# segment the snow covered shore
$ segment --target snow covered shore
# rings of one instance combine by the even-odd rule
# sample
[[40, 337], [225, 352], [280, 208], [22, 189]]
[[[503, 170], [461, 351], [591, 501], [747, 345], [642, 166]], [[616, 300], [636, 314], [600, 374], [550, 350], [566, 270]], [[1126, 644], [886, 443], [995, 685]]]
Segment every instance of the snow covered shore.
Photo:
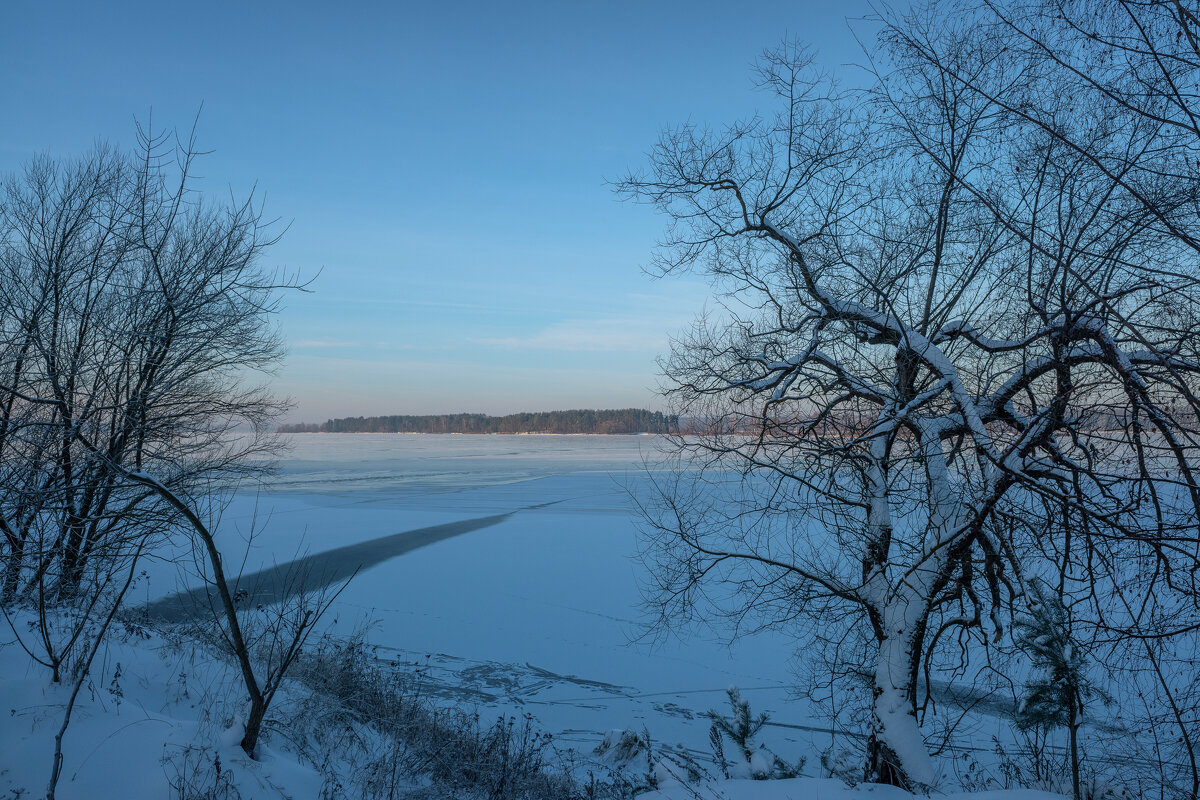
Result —
[[[235, 669], [198, 642], [177, 633], [163, 633], [128, 624], [119, 625], [88, 676], [63, 741], [65, 764], [57, 795], [64, 800], [131, 800], [135, 798], [317, 798], [342, 797], [327, 775], [352, 771], [349, 753], [325, 752], [325, 775], [300, 743], [314, 732], [299, 730], [303, 717], [297, 713], [307, 688], [295, 682], [285, 687], [259, 760], [250, 760], [240, 748], [240, 715], [246, 710]], [[5, 742], [0, 762], [0, 793], [16, 798], [40, 798], [49, 776], [54, 737], [61, 724], [70, 685], [50, 683], [47, 672], [33, 663], [8, 634], [0, 637], [0, 696], [0, 741]], [[889, 787], [869, 786], [850, 787], [838, 779], [804, 777], [788, 780], [761, 781], [732, 779], [680, 785], [659, 769], [660, 788], [636, 795], [641, 800], [901, 800], [913, 795]], [[1062, 796], [1029, 790], [932, 795], [947, 800], [1056, 800]], [[472, 797], [468, 794], [429, 794], [429, 780], [418, 776], [399, 783], [398, 789], [415, 797]], [[12, 619], [17, 626], [36, 624], [33, 615], [22, 613]]]
[[[368, 622], [367, 644], [382, 661], [420, 672], [420, 693], [440, 706], [477, 710], [483, 727], [501, 715], [531, 718], [537, 729], [553, 735], [553, 747], [602, 777], [607, 766], [594, 752], [609, 730], [647, 731], [657, 752], [674, 751], [711, 767], [708, 709], [724, 709], [726, 688], [736, 684], [755, 709], [773, 717], [758, 739], [788, 761], [807, 758], [803, 776], [822, 776], [821, 751], [860, 746], [854, 738], [830, 737], [828, 721], [795, 696], [794, 641], [777, 634], [748, 637], [729, 645], [702, 628], [654, 645], [635, 639], [640, 630], [637, 541], [627, 494], [643, 477], [644, 437], [577, 437], [567, 444], [550, 436], [498, 441], [498, 437], [330, 436], [305, 437], [267, 493], [239, 497], [222, 520], [223, 547], [233, 560], [247, 550], [245, 572], [271, 568], [307, 551], [319, 554], [445, 525], [464, 531], [385, 558], [359, 574], [331, 610], [328, 629], [345, 637]], [[173, 787], [227, 785], [230, 797], [321, 797], [324, 780], [313, 759], [302, 755], [288, 721], [311, 689], [287, 684], [272, 709], [265, 760], [250, 762], [237, 746], [245, 702], [236, 671], [209, 650], [177, 633], [118, 625], [93, 667], [63, 742], [65, 759], [60, 798], [186, 797]], [[48, 780], [54, 736], [61, 722], [65, 696], [0, 627], [0, 697], [10, 711], [1, 722], [0, 791], [39, 798]], [[726, 781], [660, 788], [657, 798], [725, 797], [735, 800], [817, 797], [898, 797], [869, 786], [846, 790], [840, 781], [805, 777], [786, 781]], [[179, 565], [153, 560], [129, 597], [153, 603], [178, 591]], [[324, 767], [345, 773], [353, 767], [346, 752], [333, 748]], [[983, 718], [974, 721], [985, 744], [992, 734]], [[644, 781], [646, 768], [632, 765], [633, 778]], [[503, 516], [485, 527], [464, 523]], [[957, 787], [956, 775], [947, 774], [941, 785]], [[994, 796], [1026, 800], [1039, 794]], [[26, 630], [33, 619], [14, 618]]]

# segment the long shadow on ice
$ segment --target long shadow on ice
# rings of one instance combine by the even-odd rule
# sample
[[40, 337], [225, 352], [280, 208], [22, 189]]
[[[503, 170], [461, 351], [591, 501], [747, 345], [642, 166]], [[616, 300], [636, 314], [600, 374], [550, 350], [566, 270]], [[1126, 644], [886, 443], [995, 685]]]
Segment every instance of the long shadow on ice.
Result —
[[[297, 576], [302, 576], [305, 590], [316, 590], [343, 582], [359, 571], [420, 548], [454, 537], [499, 524], [518, 512], [505, 513], [437, 525], [399, 533], [302, 557], [293, 561], [241, 576], [233, 587], [239, 603], [250, 606], [267, 605], [279, 602], [295, 589]], [[183, 622], [209, 606], [208, 587], [200, 586], [149, 603], [144, 609], [150, 618], [167, 622]], [[517, 510], [532, 510], [549, 504], [540, 504]]]

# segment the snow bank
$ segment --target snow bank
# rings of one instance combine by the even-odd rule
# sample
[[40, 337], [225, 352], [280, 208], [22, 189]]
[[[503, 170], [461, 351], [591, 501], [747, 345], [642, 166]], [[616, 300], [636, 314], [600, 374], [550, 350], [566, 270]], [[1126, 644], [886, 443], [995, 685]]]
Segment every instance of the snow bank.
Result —
[[[129, 800], [133, 798], [191, 796], [180, 788], [228, 787], [229, 798], [275, 797], [316, 798], [321, 794], [321, 776], [273, 743], [261, 748], [260, 761], [250, 760], [238, 745], [242, 734], [239, 718], [247, 706], [237, 672], [194, 644], [132, 627], [120, 630], [100, 652], [78, 698], [72, 719], [63, 740], [64, 764], [56, 795], [61, 800]], [[0, 626], [0, 725], [0, 795], [18, 797], [44, 797], [51, 770], [55, 736], [61, 725], [72, 684], [52, 684], [48, 671], [34, 663], [16, 643], [9, 625]], [[12, 611], [13, 622], [22, 631], [35, 621], [32, 614]]]
[[[894, 787], [875, 785], [862, 785], [851, 787], [836, 779], [804, 778], [764, 781], [737, 779], [720, 781], [698, 787], [678, 785], [639, 795], [637, 800], [914, 800], [914, 795]], [[998, 790], [974, 793], [935, 794], [928, 796], [931, 800], [1063, 800], [1065, 796], [1032, 790]]]

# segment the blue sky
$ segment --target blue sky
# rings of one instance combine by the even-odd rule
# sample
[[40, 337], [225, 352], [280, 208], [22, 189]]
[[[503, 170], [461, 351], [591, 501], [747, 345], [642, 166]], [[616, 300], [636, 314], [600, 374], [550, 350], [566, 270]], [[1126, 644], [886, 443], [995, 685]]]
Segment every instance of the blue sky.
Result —
[[12, 171], [35, 152], [76, 155], [101, 138], [122, 146], [133, 142], [134, 118], [188, 128], [200, 107], [199, 144], [215, 152], [200, 163], [203, 190], [241, 195], [257, 184], [269, 213], [291, 225], [268, 261], [316, 278], [311, 294], [291, 296], [279, 321], [290, 353], [273, 386], [296, 401], [291, 420], [320, 421], [332, 416], [471, 411], [494, 413], [574, 407], [658, 407], [656, 357], [666, 351], [668, 338], [704, 307], [708, 288], [693, 279], [652, 280], [641, 271], [664, 223], [650, 209], [619, 202], [605, 182], [639, 165], [663, 126], [688, 120], [720, 124], [750, 114], [768, 99], [752, 90], [749, 65], [761, 50], [791, 36], [816, 45], [820, 64], [853, 80], [859, 49], [845, 20], [868, 13], [866, 2], [462, 3], [68, 3], [6, 0], [0, 23], [0, 172]]

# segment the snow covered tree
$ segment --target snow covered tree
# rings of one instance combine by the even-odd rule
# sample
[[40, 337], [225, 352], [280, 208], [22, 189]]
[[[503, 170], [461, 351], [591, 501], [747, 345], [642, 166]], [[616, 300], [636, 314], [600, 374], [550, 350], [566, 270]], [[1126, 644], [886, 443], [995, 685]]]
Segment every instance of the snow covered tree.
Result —
[[[1064, 434], [1087, 447], [1084, 463], [1064, 462], [1070, 478], [1042, 500], [1052, 508], [1032, 515], [1053, 525], [1035, 524], [1029, 550], [1050, 561], [1060, 577], [1054, 592], [1070, 602], [1074, 628], [1096, 644], [1092, 657], [1131, 700], [1114, 710], [1138, 737], [1118, 736], [1113, 744], [1124, 754], [1141, 749], [1165, 795], [1200, 798], [1200, 719], [1196, 715], [1196, 653], [1200, 645], [1200, 586], [1197, 582], [1196, 437], [1194, 289], [1200, 251], [1196, 201], [1200, 185], [1200, 92], [1200, 11], [1194, 3], [1127, 0], [970, 0], [934, 8], [969, 18], [974, 42], [987, 42], [1024, 67], [1025, 80], [1014, 86], [958, 67], [944, 38], [926, 35], [909, 20], [895, 19], [889, 27], [917, 61], [1003, 116], [1013, 140], [1037, 141], [1079, 177], [1053, 191], [1061, 210], [1050, 219], [1067, 221], [1049, 226], [1037, 203], [989, 202], [1022, 245], [1046, 257], [1065, 244], [1079, 255], [1064, 262], [1087, 287], [1072, 304], [1077, 313], [1092, 306], [1115, 337], [1163, 358], [1157, 369], [1114, 363], [1122, 386], [1095, 382], [1083, 368], [1072, 368], [1071, 403], [1092, 421], [1064, 426]], [[1046, 191], [1043, 183], [1025, 182], [1027, 197]], [[982, 183], [967, 179], [963, 188], [976, 193], [987, 191]], [[1038, 173], [1027, 164], [1017, 164], [1023, 175]]]
[[[690, 125], [666, 131], [652, 153], [650, 168], [620, 183], [625, 196], [656, 205], [671, 221], [657, 267], [663, 274], [694, 270], [711, 278], [721, 304], [675, 342], [664, 367], [674, 411], [684, 420], [705, 420], [709, 435], [678, 440], [679, 480], [662, 479], [644, 503], [650, 597], [664, 621], [726, 613], [741, 629], [780, 625], [821, 644], [835, 668], [870, 689], [865, 778], [910, 788], [930, 785], [935, 776], [917, 721], [930, 700], [929, 668], [956, 657], [950, 676], [974, 650], [1000, 638], [1027, 585], [1028, 560], [1040, 553], [1031, 529], [1005, 522], [1050, 502], [1066, 508], [1071, 524], [1049, 535], [1074, 558], [1138, 565], [1152, 581], [1194, 582], [1200, 489], [1194, 471], [1200, 416], [1196, 251], [1176, 232], [1197, 230], [1195, 181], [1177, 168], [1189, 151], [1167, 140], [1147, 149], [1147, 128], [1110, 103], [1079, 107], [1045, 81], [1047, 64], [979, 34], [977, 15], [934, 10], [884, 24], [869, 90], [845, 93], [811, 73], [811, 57], [792, 45], [768, 53], [757, 68], [761, 87], [778, 98], [779, 112], [715, 131]], [[1034, 103], [1058, 105], [1055, 120], [1090, 138], [1083, 149], [1009, 111]], [[1130, 186], [1097, 154], [1121, 153], [1158, 182]]]
[[1074, 798], [1080, 799], [1080, 761], [1078, 735], [1086, 702], [1100, 693], [1086, 673], [1086, 662], [1082, 648], [1072, 636], [1069, 615], [1060, 597], [1041, 581], [1035, 579], [1028, 582], [1028, 613], [1016, 616], [1013, 625], [1013, 639], [1018, 648], [1028, 656], [1036, 672], [1034, 677], [1026, 683], [1017, 713], [1017, 722], [1020, 727], [1046, 729], [1067, 728], [1069, 737], [1069, 752]]

